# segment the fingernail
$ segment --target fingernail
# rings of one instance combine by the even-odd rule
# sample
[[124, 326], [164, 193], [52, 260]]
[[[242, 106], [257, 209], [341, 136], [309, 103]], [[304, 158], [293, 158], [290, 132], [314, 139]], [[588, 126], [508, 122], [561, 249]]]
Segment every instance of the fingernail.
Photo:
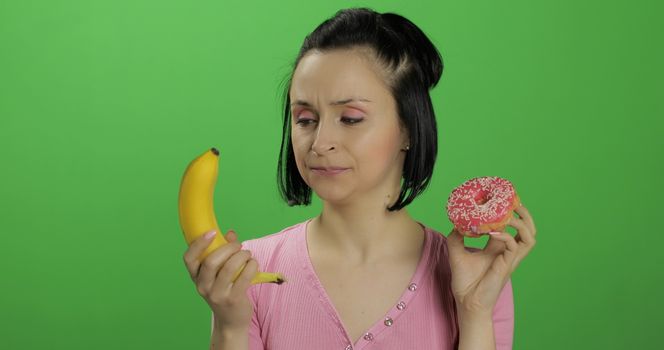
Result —
[[493, 231], [488, 233], [491, 235], [497, 235], [501, 233], [502, 232], [497, 232]]
[[205, 234], [205, 238], [207, 239], [211, 239], [212, 238], [216, 235], [216, 231], [212, 231]]

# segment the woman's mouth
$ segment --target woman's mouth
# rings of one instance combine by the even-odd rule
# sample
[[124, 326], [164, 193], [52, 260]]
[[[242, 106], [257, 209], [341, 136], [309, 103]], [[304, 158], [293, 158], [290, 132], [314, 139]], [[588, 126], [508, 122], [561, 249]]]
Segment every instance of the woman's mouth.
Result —
[[330, 169], [328, 170], [320, 168], [311, 168], [312, 172], [319, 175], [327, 176], [331, 176], [339, 174], [344, 172], [349, 169]]

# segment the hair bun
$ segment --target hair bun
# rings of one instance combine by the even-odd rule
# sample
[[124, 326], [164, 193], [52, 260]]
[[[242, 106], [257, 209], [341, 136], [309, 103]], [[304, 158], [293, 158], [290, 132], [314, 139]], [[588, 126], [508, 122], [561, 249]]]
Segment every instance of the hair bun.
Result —
[[436, 47], [422, 30], [416, 25], [408, 19], [398, 14], [389, 12], [381, 14], [381, 19], [391, 27], [396, 32], [395, 39], [405, 48], [407, 48], [408, 56], [415, 60], [415, 66], [423, 83], [431, 89], [436, 86], [442, 76], [443, 66], [442, 56]]

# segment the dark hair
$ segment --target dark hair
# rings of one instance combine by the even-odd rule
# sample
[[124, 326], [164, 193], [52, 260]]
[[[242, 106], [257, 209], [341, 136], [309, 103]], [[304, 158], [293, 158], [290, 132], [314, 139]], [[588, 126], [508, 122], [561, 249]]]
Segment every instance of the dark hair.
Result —
[[304, 55], [312, 49], [322, 52], [337, 49], [369, 48], [376, 58], [376, 62], [385, 69], [392, 94], [396, 101], [399, 118], [408, 131], [410, 141], [403, 168], [403, 182], [399, 196], [393, 206], [386, 209], [391, 211], [399, 210], [410, 203], [423, 192], [430, 182], [437, 154], [437, 130], [435, 116], [429, 92], [439, 81], [443, 68], [442, 58], [436, 48], [426, 36], [414, 23], [395, 13], [378, 13], [368, 8], [351, 8], [338, 11], [332, 18], [327, 19], [305, 38], [299, 53], [292, 67], [292, 71], [287, 75], [282, 97], [283, 105], [283, 132], [277, 172], [277, 180], [281, 197], [290, 205], [309, 205], [311, 201], [311, 189], [300, 175], [296, 165], [290, 133], [291, 133], [290, 91], [293, 72]]

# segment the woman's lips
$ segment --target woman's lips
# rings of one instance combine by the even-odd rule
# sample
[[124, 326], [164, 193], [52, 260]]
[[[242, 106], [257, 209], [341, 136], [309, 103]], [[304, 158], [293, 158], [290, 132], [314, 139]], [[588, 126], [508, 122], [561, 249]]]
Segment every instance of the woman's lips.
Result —
[[333, 170], [315, 169], [311, 169], [313, 173], [326, 176], [331, 176], [339, 174], [344, 172], [349, 169], [337, 169]]

